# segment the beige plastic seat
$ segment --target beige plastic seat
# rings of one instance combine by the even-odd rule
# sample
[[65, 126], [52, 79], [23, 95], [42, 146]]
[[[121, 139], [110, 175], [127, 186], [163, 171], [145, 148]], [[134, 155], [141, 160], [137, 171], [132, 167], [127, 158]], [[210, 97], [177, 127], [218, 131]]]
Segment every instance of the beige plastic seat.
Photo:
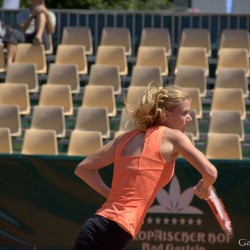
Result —
[[209, 76], [209, 70], [208, 59], [206, 55], [206, 49], [197, 47], [198, 48], [192, 47], [179, 47], [175, 69], [175, 75], [178, 71], [179, 67], [185, 66], [194, 67], [198, 67], [203, 68], [205, 72], [205, 76]]
[[125, 52], [125, 48], [122, 46], [109, 46], [99, 45], [97, 49], [96, 59], [95, 64], [100, 65], [114, 65], [119, 67], [119, 74], [123, 76], [128, 74], [128, 70], [127, 59]]
[[211, 107], [210, 112], [210, 116], [216, 110], [239, 110], [241, 113], [241, 118], [244, 119], [246, 118], [246, 107], [245, 100], [243, 96], [243, 92], [242, 89], [238, 89], [234, 88], [232, 89], [226, 88], [228, 89], [215, 88], [213, 93]]
[[1, 140], [0, 147], [0, 154], [12, 154], [13, 152], [13, 147], [12, 142], [11, 133], [9, 128], [0, 128], [0, 142]]
[[211, 55], [211, 35], [209, 30], [208, 29], [196, 28], [186, 28], [182, 30], [181, 36], [180, 47], [190, 47], [201, 48], [205, 48], [207, 57], [210, 57]]
[[79, 93], [80, 91], [80, 82], [78, 72], [77, 65], [73, 64], [59, 64], [51, 63], [49, 67], [49, 69], [47, 79], [47, 84], [58, 85], [66, 85], [70, 86], [70, 89], [71, 93]]
[[110, 138], [110, 124], [108, 115], [107, 108], [97, 107], [79, 107], [77, 113], [76, 121], [74, 130], [89, 131], [100, 131], [102, 135], [102, 138]]
[[192, 138], [195, 141], [200, 139], [199, 124], [197, 117], [196, 112], [195, 110], [190, 110], [190, 115], [192, 119], [192, 121], [186, 125], [185, 133], [191, 133], [193, 135]]
[[201, 97], [202, 97], [206, 96], [207, 92], [207, 78], [206, 78], [204, 69], [199, 67], [189, 67], [181, 66], [183, 67], [179, 67], [176, 76], [175, 74], [174, 84], [182, 88], [196, 88], [200, 89], [200, 93]]
[[85, 47], [85, 51], [86, 55], [92, 55], [93, 53], [93, 41], [91, 31], [89, 27], [75, 26], [65, 26], [63, 29], [61, 44], [66, 45], [81, 45]]
[[143, 28], [142, 31], [140, 41], [140, 46], [147, 46], [160, 47], [164, 47], [166, 52], [166, 56], [171, 56], [172, 54], [171, 38], [170, 36], [169, 29], [165, 28]]
[[2, 44], [0, 44], [0, 72], [4, 72], [6, 71], [5, 58], [4, 49], [4, 45]]
[[67, 155], [72, 156], [87, 156], [93, 153], [98, 149], [103, 146], [103, 141], [101, 132], [97, 131], [85, 131], [73, 130], [70, 137]]
[[239, 134], [240, 141], [244, 141], [245, 139], [244, 126], [243, 120], [241, 118], [241, 112], [237, 110], [214, 110], [210, 118], [208, 133], [208, 134], [213, 133]]
[[54, 130], [56, 134], [56, 136], [60, 138], [65, 137], [66, 133], [65, 122], [65, 118], [63, 112], [63, 108], [59, 106], [58, 107], [54, 106], [35, 106], [32, 115], [31, 123], [30, 127], [31, 129], [48, 130]]
[[39, 86], [37, 73], [36, 64], [32, 63], [13, 63], [8, 65], [8, 67], [6, 71], [6, 75], [5, 82], [8, 83], [20, 83], [27, 84], [28, 86], [28, 91], [31, 93], [35, 92], [36, 94], [39, 90]]
[[238, 134], [209, 134], [207, 138], [206, 152], [205, 154], [208, 159], [215, 159], [234, 160], [242, 160], [242, 146]]
[[238, 48], [240, 49], [235, 48], [231, 49], [227, 48], [221, 48], [219, 52], [216, 70], [216, 75], [218, 71], [218, 70], [222, 68], [227, 68], [231, 69], [235, 68], [244, 69], [246, 77], [249, 77], [250, 75], [249, 66], [249, 62], [248, 53], [247, 49]]
[[112, 86], [102, 86], [87, 85], [85, 88], [83, 95], [82, 102], [82, 106], [87, 107], [98, 107], [107, 108], [108, 114], [108, 116], [112, 117], [116, 115], [116, 102], [115, 98], [114, 89]]
[[218, 70], [217, 75], [215, 81], [215, 88], [241, 88], [243, 91], [243, 95], [246, 99], [248, 97], [249, 93], [248, 80], [245, 74], [245, 73], [244, 69], [224, 68], [222, 68]]
[[86, 75], [88, 72], [87, 56], [86, 55], [85, 47], [81, 45], [66, 45], [62, 44], [57, 46], [56, 56], [55, 61], [56, 64], [73, 64], [77, 65], [78, 73], [78, 74], [82, 75]]
[[136, 66], [149, 66], [160, 67], [162, 76], [166, 76], [169, 74], [168, 63], [168, 59], [166, 55], [166, 49], [163, 47], [140, 46], [139, 46], [136, 61]]
[[72, 96], [69, 85], [61, 85], [43, 84], [41, 88], [39, 100], [39, 106], [59, 106], [63, 107], [63, 111], [64, 115], [72, 115], [73, 113], [73, 103]]
[[21, 128], [21, 117], [19, 111], [19, 106], [15, 105], [0, 105], [0, 127], [3, 128], [9, 128], [10, 130], [11, 136], [18, 137], [16, 136], [21, 136], [22, 132]]
[[219, 50], [223, 48], [242, 48], [247, 49], [248, 53], [248, 57], [249, 55], [250, 49], [250, 45], [249, 30], [247, 29], [224, 29], [221, 33], [220, 41], [219, 46]]
[[125, 108], [122, 108], [122, 110], [120, 118], [119, 126], [118, 131], [115, 132], [115, 137], [116, 137], [128, 131], [135, 129], [135, 127], [131, 119], [131, 118], [128, 113], [127, 113]]
[[149, 83], [151, 83], [151, 86], [163, 86], [163, 79], [161, 75], [161, 71], [160, 67], [150, 66], [134, 66], [132, 70], [130, 85], [131, 86], [148, 86]]
[[147, 88], [146, 86], [130, 86], [127, 88], [126, 99], [127, 103], [128, 101], [129, 107], [129, 108], [133, 108], [134, 106], [138, 106], [138, 102], [141, 100], [144, 95]]
[[25, 132], [23, 141], [22, 150], [21, 149], [22, 154], [31, 155], [58, 155], [58, 146], [57, 141], [56, 134], [54, 130], [48, 130], [30, 129], [26, 129]]
[[17, 48], [14, 62], [17, 63], [29, 63], [34, 64], [36, 65], [36, 69], [38, 74], [46, 74], [47, 72], [47, 64], [45, 52], [44, 45], [36, 45], [23, 43], [21, 43], [17, 45]]
[[125, 53], [128, 57], [129, 56], [132, 54], [131, 35], [129, 29], [125, 27], [104, 27], [102, 30], [100, 45], [109, 46], [123, 46], [125, 49]]
[[203, 117], [203, 114], [202, 101], [200, 93], [200, 89], [196, 88], [182, 88], [186, 91], [187, 91], [192, 100], [191, 105], [191, 109], [196, 111], [196, 116], [199, 120], [200, 119]]
[[90, 70], [88, 83], [89, 85], [100, 86], [113, 86], [114, 90], [114, 94], [121, 94], [121, 81], [119, 73], [119, 67], [114, 65], [97, 65], [93, 64]]
[[19, 84], [15, 83], [11, 84], [5, 83], [4, 84], [0, 84], [0, 104], [3, 105], [18, 105], [19, 107], [19, 113], [23, 115], [31, 114], [30, 113], [30, 101], [27, 84]]

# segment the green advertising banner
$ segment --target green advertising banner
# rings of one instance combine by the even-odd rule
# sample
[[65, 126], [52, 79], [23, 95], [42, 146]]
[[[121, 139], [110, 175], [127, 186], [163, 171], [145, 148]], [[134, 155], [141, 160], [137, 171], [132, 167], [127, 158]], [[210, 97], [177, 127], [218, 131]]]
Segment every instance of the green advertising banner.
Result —
[[[77, 157], [56, 156], [58, 157], [44, 156], [0, 155], [0, 249], [26, 249], [67, 250], [71, 249], [82, 223], [96, 211], [104, 201], [102, 197], [90, 188], [74, 174], [75, 165], [82, 159]], [[229, 239], [221, 230], [207, 203], [193, 196], [193, 187], [201, 177], [196, 170], [180, 157], [177, 161], [175, 175], [170, 184], [160, 191], [146, 216], [144, 224], [136, 239], [128, 245], [127, 250], [205, 250], [222, 249], [229, 250], [246, 249], [243, 247], [250, 247], [250, 161], [214, 161], [219, 173], [215, 186], [219, 193], [231, 218], [234, 231], [234, 239]], [[101, 170], [101, 174], [106, 182], [110, 184], [112, 179], [112, 165]]]

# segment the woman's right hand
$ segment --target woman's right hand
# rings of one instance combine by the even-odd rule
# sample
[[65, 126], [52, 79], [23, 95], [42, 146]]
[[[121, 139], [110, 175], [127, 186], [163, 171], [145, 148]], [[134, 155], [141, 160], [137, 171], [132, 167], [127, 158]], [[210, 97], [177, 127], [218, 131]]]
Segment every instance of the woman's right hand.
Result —
[[211, 186], [204, 188], [203, 185], [203, 180], [202, 178], [194, 188], [194, 193], [198, 198], [206, 200], [209, 198], [210, 194], [210, 190]]

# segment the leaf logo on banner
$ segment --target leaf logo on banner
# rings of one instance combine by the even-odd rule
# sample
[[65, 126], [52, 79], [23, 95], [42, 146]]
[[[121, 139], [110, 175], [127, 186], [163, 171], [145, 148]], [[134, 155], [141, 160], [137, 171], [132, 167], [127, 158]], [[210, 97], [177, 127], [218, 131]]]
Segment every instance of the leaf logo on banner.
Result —
[[149, 209], [148, 213], [160, 213], [177, 214], [175, 213], [182, 214], [203, 214], [203, 212], [199, 209], [193, 206], [189, 206], [192, 201], [194, 196], [193, 190], [193, 186], [187, 189], [182, 193], [181, 194], [180, 184], [177, 177], [175, 175], [171, 182], [169, 188], [169, 194], [165, 189], [161, 189], [158, 194], [156, 198], [159, 204], [155, 205], [154, 205]]

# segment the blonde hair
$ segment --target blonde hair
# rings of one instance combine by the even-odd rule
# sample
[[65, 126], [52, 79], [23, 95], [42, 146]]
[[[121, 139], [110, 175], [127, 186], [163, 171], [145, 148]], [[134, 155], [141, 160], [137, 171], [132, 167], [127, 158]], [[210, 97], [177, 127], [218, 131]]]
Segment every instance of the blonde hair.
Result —
[[180, 105], [185, 99], [191, 100], [187, 92], [176, 86], [154, 87], [148, 86], [143, 97], [139, 101], [136, 107], [130, 105], [130, 103], [126, 102], [125, 103], [126, 110], [131, 117], [134, 124], [135, 128], [140, 129], [145, 129], [153, 125], [160, 125], [164, 117], [164, 111], [170, 111], [174, 109]]

